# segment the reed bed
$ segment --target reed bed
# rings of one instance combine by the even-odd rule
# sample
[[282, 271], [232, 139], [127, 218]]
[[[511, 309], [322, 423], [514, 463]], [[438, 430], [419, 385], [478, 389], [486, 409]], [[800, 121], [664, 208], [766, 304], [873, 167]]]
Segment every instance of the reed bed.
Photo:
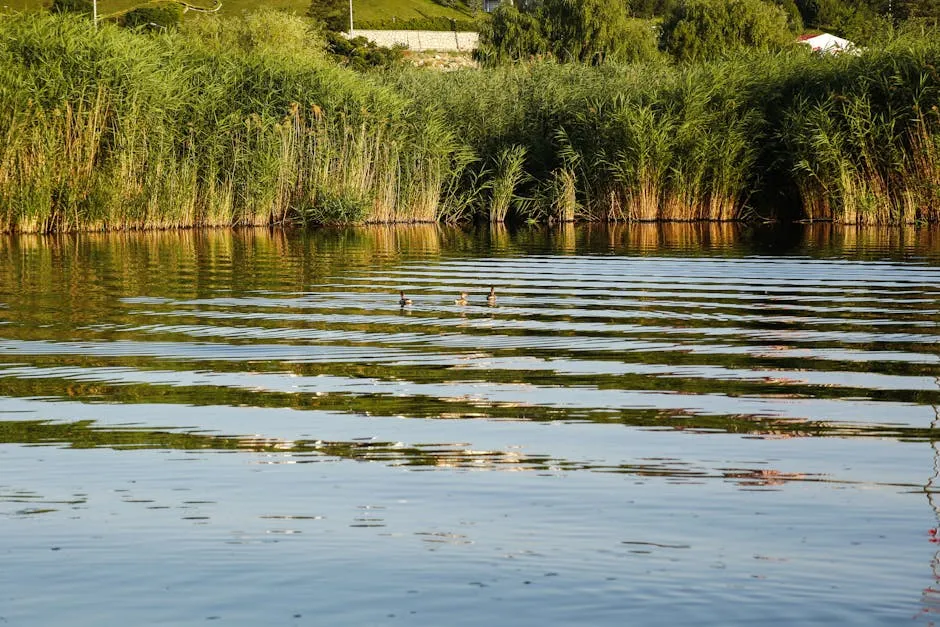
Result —
[[[3, 230], [33, 232], [225, 226], [362, 221], [399, 222], [434, 221], [461, 150], [435, 112], [416, 107], [391, 90], [327, 62], [319, 54], [302, 49], [304, 22], [286, 15], [233, 23], [231, 40], [219, 40], [219, 29], [197, 28], [194, 32], [146, 37], [103, 24], [97, 32], [88, 21], [60, 16], [17, 16], [0, 22], [0, 220]], [[271, 30], [294, 32], [295, 54], [265, 45]]]
[[[770, 54], [753, 54], [714, 62], [676, 66], [662, 62], [594, 67], [546, 62], [440, 75], [413, 72], [397, 77], [397, 90], [416, 100], [435, 102], [457, 134], [478, 156], [499, 155], [516, 146], [526, 149], [525, 176], [520, 178], [514, 194], [530, 202], [517, 202], [506, 215], [544, 221], [563, 220], [575, 213], [579, 219], [614, 221], [733, 221], [759, 213], [766, 217], [789, 217], [863, 224], [940, 222], [940, 96], [940, 39], [924, 33], [902, 33], [887, 45], [855, 56], [821, 57], [801, 48]], [[490, 185], [497, 184], [500, 169], [477, 166]], [[501, 215], [503, 205], [481, 210], [483, 216]]]
[[823, 58], [800, 49], [678, 66], [663, 61], [594, 67], [546, 62], [444, 73], [416, 69], [360, 75], [336, 66], [324, 56], [322, 38], [301, 19], [269, 11], [237, 19], [194, 20], [178, 33], [144, 35], [61, 15], [17, 15], [0, 20], [0, 231], [36, 232], [352, 222], [569, 221], [735, 221], [754, 214], [856, 224], [940, 222], [940, 38], [910, 32], [861, 55]]

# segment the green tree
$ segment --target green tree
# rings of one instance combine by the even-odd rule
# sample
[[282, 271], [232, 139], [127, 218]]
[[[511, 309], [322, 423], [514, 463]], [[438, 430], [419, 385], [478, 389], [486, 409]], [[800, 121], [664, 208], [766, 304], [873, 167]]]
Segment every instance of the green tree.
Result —
[[774, 0], [774, 4], [779, 7], [785, 12], [791, 32], [796, 33], [802, 33], [804, 29], [804, 22], [800, 11], [794, 0]]
[[480, 31], [478, 56], [484, 63], [492, 65], [509, 61], [525, 60], [546, 54], [549, 49], [549, 44], [537, 14], [519, 11], [513, 4], [503, 3], [491, 15], [491, 19], [484, 24]]
[[519, 8], [505, 3], [493, 13], [490, 21], [480, 31], [480, 57], [484, 62], [493, 63], [528, 59], [549, 53], [561, 62], [583, 62], [597, 64], [609, 60], [634, 61], [652, 58], [658, 54], [653, 27], [649, 22], [630, 18], [624, 0], [543, 0], [539, 2], [519, 2]]
[[777, 6], [758, 0], [686, 0], [665, 17], [661, 30], [660, 40], [661, 48], [680, 61], [692, 61], [719, 57], [746, 48], [762, 50], [780, 49], [792, 41], [786, 14]]
[[588, 62], [596, 64], [608, 58], [616, 58], [619, 51], [623, 49], [626, 42], [625, 34], [628, 29], [628, 15], [625, 3], [621, 0], [544, 0], [541, 11], [543, 23], [545, 23], [552, 51], [558, 60]]
[[346, 30], [349, 26], [349, 20], [348, 5], [345, 0], [312, 0], [307, 12], [307, 15], [316, 21], [322, 23], [327, 31], [340, 32]]

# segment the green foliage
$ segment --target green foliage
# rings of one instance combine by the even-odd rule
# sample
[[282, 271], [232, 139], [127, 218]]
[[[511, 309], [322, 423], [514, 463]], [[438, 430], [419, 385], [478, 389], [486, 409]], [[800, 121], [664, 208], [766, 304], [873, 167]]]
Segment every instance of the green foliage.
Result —
[[330, 190], [324, 192], [307, 204], [299, 207], [296, 218], [297, 222], [306, 225], [340, 224], [360, 221], [368, 217], [369, 205], [367, 200], [356, 196]]
[[632, 0], [629, 4], [630, 14], [635, 17], [648, 19], [656, 16], [660, 16], [668, 14], [680, 0]]
[[549, 49], [549, 44], [541, 22], [537, 15], [521, 12], [511, 4], [503, 3], [493, 12], [490, 21], [485, 23], [480, 32], [480, 45], [477, 57], [486, 64], [493, 65], [505, 62], [532, 59], [546, 54]]
[[322, 26], [326, 31], [341, 32], [349, 29], [349, 12], [348, 3], [344, 0], [312, 0], [307, 11], [307, 16], [311, 18]]
[[352, 69], [359, 71], [365, 71], [373, 69], [389, 69], [401, 64], [404, 57], [404, 51], [402, 47], [397, 46], [390, 48], [379, 46], [364, 37], [349, 38], [339, 33], [327, 32], [327, 50], [335, 60]]
[[53, 0], [50, 6], [50, 12], [59, 14], [66, 13], [73, 13], [91, 16], [93, 12], [93, 4], [92, 0]]
[[163, 4], [139, 7], [123, 15], [121, 20], [123, 25], [130, 28], [137, 28], [176, 29], [180, 24], [183, 17], [183, 6], [177, 3], [173, 2]]
[[622, 26], [619, 35], [619, 40], [616, 47], [611, 49], [615, 55], [614, 60], [621, 63], [641, 63], [658, 61], [662, 55], [659, 50], [658, 35], [658, 29], [652, 21], [643, 19], [628, 19]]
[[279, 59], [286, 63], [294, 60], [302, 65], [321, 62], [326, 59], [324, 34], [317, 25], [296, 15], [281, 11], [268, 9], [250, 13], [240, 18], [220, 17], [213, 15], [199, 15], [184, 21], [181, 31], [192, 45], [212, 55], [238, 55], [247, 57], [256, 56]]
[[563, 61], [575, 61], [595, 63], [603, 62], [607, 57], [616, 58], [626, 38], [624, 34], [627, 28], [628, 16], [625, 4], [620, 0], [544, 0], [541, 12], [541, 16], [545, 23], [551, 47], [556, 58]]
[[[833, 33], [847, 38], [858, 44], [866, 45], [884, 37], [885, 33], [891, 29], [895, 20], [911, 17], [905, 7], [903, 0], [870, 0], [858, 2], [851, 2], [847, 0], [794, 0], [800, 12], [806, 27]], [[923, 2], [936, 2], [936, 0], [923, 0]], [[920, 5], [922, 0], [913, 0]]]
[[661, 30], [661, 47], [678, 61], [693, 61], [716, 58], [733, 54], [743, 49], [773, 50], [785, 47], [792, 39], [788, 26], [786, 13], [777, 6], [758, 0], [686, 0], [665, 17]]
[[630, 62], [648, 60], [657, 55], [653, 26], [648, 21], [629, 19], [625, 4], [618, 0], [545, 0], [522, 12], [509, 4], [501, 5], [492, 15], [491, 21], [481, 30], [479, 57], [486, 63], [491, 64], [535, 58], [549, 54], [561, 62], [583, 62], [593, 64], [617, 60]]
[[895, 5], [895, 10], [900, 17], [907, 19], [920, 20], [936, 25], [940, 22], [940, 0], [896, 0]]
[[797, 5], [794, 0], [774, 0], [774, 3], [783, 10], [787, 17], [787, 22], [791, 32], [795, 34], [801, 34], [804, 30], [804, 21]]

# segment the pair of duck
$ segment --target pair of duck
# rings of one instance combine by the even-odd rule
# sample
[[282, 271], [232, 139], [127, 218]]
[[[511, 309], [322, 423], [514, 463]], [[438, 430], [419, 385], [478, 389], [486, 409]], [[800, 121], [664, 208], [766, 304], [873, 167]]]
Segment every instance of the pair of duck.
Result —
[[[487, 304], [490, 306], [495, 306], [497, 298], [495, 292], [495, 287], [491, 285], [489, 294], [487, 297]], [[466, 306], [468, 303], [468, 292], [462, 292], [459, 297], [454, 301], [457, 306]], [[405, 297], [403, 289], [400, 293], [400, 299], [399, 303], [401, 307], [409, 306], [413, 304], [412, 299]]]

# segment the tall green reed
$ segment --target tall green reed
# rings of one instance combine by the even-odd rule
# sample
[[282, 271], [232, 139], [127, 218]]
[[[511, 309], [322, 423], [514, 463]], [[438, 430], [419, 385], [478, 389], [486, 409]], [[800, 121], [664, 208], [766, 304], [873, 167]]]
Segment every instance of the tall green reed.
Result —
[[318, 43], [303, 21], [270, 13], [261, 17], [205, 22], [181, 34], [141, 36], [105, 24], [96, 32], [88, 22], [61, 16], [17, 16], [0, 24], [0, 72], [11, 78], [0, 90], [0, 212], [5, 230], [36, 231], [89, 229], [166, 228], [206, 225], [244, 225], [344, 221], [434, 221], [438, 216], [440, 201], [464, 159], [457, 141], [432, 110], [418, 107], [387, 88], [328, 63], [322, 55], [266, 46], [272, 30], [290, 35], [286, 41]]

